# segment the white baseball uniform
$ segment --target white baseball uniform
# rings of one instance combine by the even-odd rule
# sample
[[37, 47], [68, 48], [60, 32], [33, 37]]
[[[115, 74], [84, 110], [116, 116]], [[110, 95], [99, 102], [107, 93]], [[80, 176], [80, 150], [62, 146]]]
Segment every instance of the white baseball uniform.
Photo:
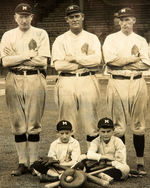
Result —
[[[143, 135], [145, 130], [145, 118], [147, 107], [147, 101], [148, 97], [146, 84], [144, 79], [142, 77], [142, 70], [146, 70], [150, 63], [148, 56], [148, 46], [146, 40], [142, 37], [138, 35], [133, 32], [128, 36], [127, 36], [120, 31], [110, 35], [108, 35], [104, 43], [103, 50], [106, 64], [107, 64], [108, 71], [111, 75], [107, 88], [107, 101], [111, 116], [115, 125], [115, 134], [120, 137], [125, 134], [127, 124], [130, 124], [131, 129], [135, 135]], [[133, 46], [135, 46], [138, 48], [141, 60], [140, 62], [135, 63], [123, 66], [120, 66], [121, 62], [125, 62], [127, 58], [131, 56]]]
[[[56, 91], [57, 89], [56, 97], [57, 103], [59, 107], [59, 120], [66, 119], [72, 123], [74, 132], [78, 131], [78, 126], [82, 126], [80, 123], [77, 127], [78, 115], [80, 115], [83, 127], [85, 131], [88, 136], [96, 136], [98, 132], [97, 129], [97, 124], [99, 117], [99, 113], [98, 115], [99, 108], [100, 94], [99, 89], [98, 82], [95, 75], [93, 75], [93, 71], [95, 71], [95, 67], [99, 66], [101, 59], [101, 46], [99, 41], [96, 35], [90, 33], [84, 30], [83, 30], [77, 35], [73, 34], [70, 30], [57, 37], [53, 45], [52, 50], [52, 57], [56, 70], [60, 70], [59, 73], [58, 81], [56, 85]], [[65, 59], [67, 55], [71, 55], [75, 57], [77, 63], [70, 62]]]
[[103, 155], [107, 156], [107, 157], [112, 159], [112, 166], [118, 169], [122, 172], [122, 179], [126, 177], [128, 177], [127, 176], [129, 172], [129, 167], [126, 162], [126, 148], [121, 139], [115, 136], [112, 136], [110, 140], [107, 144], [100, 138], [100, 136], [98, 137], [92, 141], [88, 150], [87, 157], [91, 159], [93, 158], [99, 160], [101, 159], [101, 155]]

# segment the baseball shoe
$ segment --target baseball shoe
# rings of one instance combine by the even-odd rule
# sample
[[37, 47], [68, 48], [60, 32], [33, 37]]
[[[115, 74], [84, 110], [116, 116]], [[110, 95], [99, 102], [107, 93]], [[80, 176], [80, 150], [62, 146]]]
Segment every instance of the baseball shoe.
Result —
[[138, 164], [137, 166], [137, 170], [140, 176], [141, 175], [146, 175], [147, 173], [145, 170], [144, 165]]
[[33, 165], [31, 165], [29, 169], [29, 171], [33, 176], [37, 176], [37, 175], [34, 168], [33, 169]]
[[54, 182], [59, 180], [59, 177], [55, 177], [44, 174], [41, 174], [40, 178], [40, 182], [43, 183], [50, 182]]
[[28, 169], [25, 165], [20, 163], [17, 169], [12, 171], [11, 175], [14, 176], [18, 176], [28, 173]]

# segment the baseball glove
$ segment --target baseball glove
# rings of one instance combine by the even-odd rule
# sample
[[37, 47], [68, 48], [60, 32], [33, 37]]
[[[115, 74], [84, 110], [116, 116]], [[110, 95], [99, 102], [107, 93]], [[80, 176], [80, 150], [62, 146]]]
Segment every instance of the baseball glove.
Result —
[[60, 183], [61, 187], [66, 188], [78, 188], [83, 187], [84, 184], [86, 180], [86, 177], [84, 172], [79, 170], [71, 169], [67, 169], [62, 175], [60, 179]]
[[82, 161], [86, 169], [86, 172], [91, 172], [102, 169], [108, 166], [107, 163], [107, 161], [105, 160], [100, 160], [99, 162], [95, 160], [87, 159]]
[[37, 48], [37, 44], [35, 40], [33, 39], [31, 39], [28, 45], [30, 51], [31, 50], [35, 50]]

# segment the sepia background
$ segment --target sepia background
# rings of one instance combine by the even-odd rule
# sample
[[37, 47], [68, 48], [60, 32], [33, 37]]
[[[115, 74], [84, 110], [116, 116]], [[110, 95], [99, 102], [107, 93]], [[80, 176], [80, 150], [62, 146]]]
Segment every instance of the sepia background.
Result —
[[[124, 7], [129, 7], [134, 8], [137, 20], [136, 27], [134, 28], [135, 32], [146, 38], [147, 42], [150, 42], [150, 0], [24, 0], [26, 1], [18, 0], [0, 0], [0, 39], [3, 34], [6, 31], [16, 27], [13, 17], [14, 13], [14, 9], [18, 3], [25, 2], [30, 3], [34, 8], [35, 17], [34, 15], [33, 25], [37, 27], [45, 29], [48, 32], [51, 46], [57, 36], [68, 30], [68, 26], [65, 22], [65, 8], [71, 4], [79, 4], [85, 15], [84, 29], [97, 35], [102, 45], [106, 36], [111, 33], [115, 32], [119, 30], [118, 21], [114, 18], [114, 14], [120, 9]], [[17, 156], [14, 144], [14, 138], [11, 132], [9, 121], [8, 111], [6, 106], [5, 95], [5, 76], [7, 73], [7, 69], [0, 67], [0, 188], [43, 188], [44, 184], [39, 184], [39, 179], [28, 174], [20, 177], [11, 177], [10, 174], [13, 169], [16, 168], [17, 162]], [[54, 102], [54, 93], [55, 81], [57, 77], [57, 73], [51, 65], [50, 61], [48, 62], [47, 91], [46, 106], [42, 122], [43, 125], [43, 129], [41, 133], [40, 156], [48, 155], [47, 154], [50, 144], [56, 137], [55, 126], [57, 122], [58, 110]], [[149, 99], [146, 125], [147, 125], [146, 133], [145, 152], [145, 167], [148, 173], [146, 177], [142, 178], [133, 178], [123, 182], [117, 182], [110, 186], [113, 188], [150, 188], [150, 99]], [[101, 117], [107, 116], [107, 108], [105, 98], [106, 88], [109, 76], [104, 69], [103, 62], [102, 63], [97, 71], [97, 76], [102, 96], [101, 105]], [[136, 163], [135, 152], [132, 143], [132, 135], [129, 128], [126, 135], [127, 155], [127, 161], [130, 167], [134, 169], [136, 168]], [[86, 147], [85, 138], [82, 133], [79, 141], [81, 145], [82, 152], [86, 152]], [[144, 75], [148, 88], [148, 93], [150, 93], [150, 74], [148, 70]], [[94, 184], [87, 184], [85, 188], [99, 188]]]

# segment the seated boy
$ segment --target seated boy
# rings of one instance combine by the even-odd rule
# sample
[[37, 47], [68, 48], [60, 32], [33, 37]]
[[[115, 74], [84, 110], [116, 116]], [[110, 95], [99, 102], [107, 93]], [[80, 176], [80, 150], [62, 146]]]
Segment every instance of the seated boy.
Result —
[[41, 174], [46, 174], [50, 176], [51, 177], [59, 177], [65, 169], [74, 165], [77, 161], [81, 153], [80, 148], [79, 142], [71, 136], [72, 134], [72, 126], [70, 122], [65, 120], [63, 120], [59, 122], [56, 127], [58, 135], [58, 139], [51, 143], [50, 148], [48, 153], [48, 157], [46, 157], [38, 161], [37, 161], [33, 164], [33, 168], [35, 169], [36, 174], [40, 176], [41, 177], [46, 177], [48, 181], [48, 176], [41, 176]]
[[[105, 161], [106, 165], [111, 166], [113, 167], [103, 172], [104, 178], [106, 181], [107, 179], [108, 178], [105, 179], [105, 174], [109, 175], [111, 177], [115, 180], [125, 179], [128, 175], [130, 170], [129, 167], [126, 162], [126, 148], [121, 139], [115, 136], [113, 136], [114, 128], [113, 121], [107, 117], [102, 119], [98, 122], [99, 136], [92, 141], [88, 150], [87, 157], [89, 159], [91, 159], [99, 161]], [[102, 178], [101, 174], [98, 176]]]

